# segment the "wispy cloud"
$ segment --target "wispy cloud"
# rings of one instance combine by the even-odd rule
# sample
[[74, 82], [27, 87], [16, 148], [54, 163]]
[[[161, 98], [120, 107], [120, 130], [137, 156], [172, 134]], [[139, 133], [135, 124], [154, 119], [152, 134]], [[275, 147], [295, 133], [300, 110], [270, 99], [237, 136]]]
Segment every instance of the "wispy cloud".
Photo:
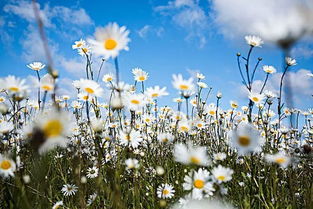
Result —
[[144, 25], [142, 28], [137, 31], [137, 33], [141, 38], [145, 38], [150, 34], [154, 34], [159, 37], [161, 37], [164, 31], [164, 28], [162, 27], [154, 27], [150, 25]]
[[209, 21], [209, 17], [205, 10], [199, 5], [199, 1], [195, 0], [176, 0], [172, 1], [169, 1], [167, 5], [163, 5], [161, 6], [155, 7], [155, 11], [159, 13], [164, 16], [170, 16], [174, 24], [187, 31], [186, 41], [187, 40], [197, 39], [199, 43], [199, 47], [203, 47], [207, 42], [206, 37], [208, 31]]
[[[48, 35], [52, 34], [59, 38], [70, 40], [74, 38], [75, 39], [83, 34], [82, 29], [89, 25], [93, 25], [93, 21], [89, 16], [84, 9], [80, 8], [75, 9], [62, 6], [57, 6], [51, 7], [48, 3], [41, 5], [37, 4], [42, 20], [43, 18], [44, 25]], [[17, 21], [16, 16], [28, 23], [28, 24], [21, 36], [17, 37], [22, 48], [21, 55], [25, 62], [40, 61], [45, 61], [45, 55], [41, 39], [40, 39], [34, 15], [32, 4], [30, 1], [18, 1], [7, 4], [2, 8], [6, 14], [8, 21]], [[75, 77], [82, 75], [84, 71], [84, 59], [80, 57], [74, 58], [67, 58], [62, 52], [61, 48], [55, 38], [53, 39], [48, 38], [49, 49], [53, 59], [56, 68], [60, 70], [65, 70]]]
[[[288, 74], [289, 82], [284, 81], [284, 84], [285, 88], [290, 89], [293, 94], [293, 98], [296, 103], [297, 103], [296, 106], [300, 106], [311, 100], [311, 96], [313, 93], [313, 78], [307, 75], [312, 72], [310, 70], [302, 69], [301, 69], [297, 71], [290, 71]], [[279, 90], [279, 86], [282, 73], [275, 73], [269, 79], [265, 88], [265, 90], [269, 90], [277, 94], [278, 96]], [[252, 89], [257, 92], [259, 92], [262, 87], [263, 83], [263, 81], [261, 80], [257, 80], [253, 82]], [[240, 88], [241, 96], [247, 98], [248, 92], [245, 86], [241, 85]], [[291, 95], [283, 95], [283, 98], [287, 98], [285, 97]]]
[[235, 37], [250, 34], [260, 35], [264, 39], [276, 42], [285, 38], [298, 37], [305, 31], [313, 29], [312, 21], [313, 17], [312, 13], [313, 9], [312, 1], [308, 0], [299, 1], [289, 0], [253, 0], [255, 1], [247, 0], [238, 0], [234, 1], [224, 0], [212, 0], [212, 7], [215, 14], [215, 21], [219, 26], [222, 32], [228, 37]]

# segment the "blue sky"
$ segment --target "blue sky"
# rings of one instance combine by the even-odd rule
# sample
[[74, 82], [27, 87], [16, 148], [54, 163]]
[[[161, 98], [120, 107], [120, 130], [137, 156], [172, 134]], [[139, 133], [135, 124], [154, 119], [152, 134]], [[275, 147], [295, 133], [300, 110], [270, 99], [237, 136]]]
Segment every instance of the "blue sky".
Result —
[[[249, 50], [244, 40], [244, 34], [225, 34], [226, 25], [219, 24], [216, 19], [219, 13], [214, 6], [214, 1], [175, 0], [171, 1], [163, 0], [154, 1], [150, 0], [138, 0], [134, 1], [124, 0], [83, 0], [79, 1], [67, 0], [56, 0], [52, 1], [39, 1], [41, 12], [45, 21], [49, 42], [56, 68], [60, 71], [62, 85], [66, 94], [69, 87], [70, 80], [77, 79], [84, 73], [83, 68], [86, 60], [70, 48], [75, 40], [92, 36], [96, 27], [103, 26], [110, 22], [116, 22], [120, 25], [125, 25], [130, 31], [131, 42], [129, 45], [130, 51], [120, 53], [119, 60], [123, 80], [132, 84], [131, 68], [140, 67], [149, 72], [150, 77], [146, 85], [151, 86], [157, 85], [166, 86], [171, 94], [162, 100], [162, 104], [169, 103], [177, 94], [171, 84], [172, 74], [182, 73], [187, 79], [193, 72], [198, 71], [206, 75], [206, 83], [213, 88], [213, 94], [220, 90], [223, 94], [224, 106], [228, 106], [228, 100], [237, 100], [242, 105], [248, 103], [240, 86], [240, 78], [236, 63], [236, 52], [244, 54]], [[45, 61], [29, 1], [18, 1], [6, 0], [0, 2], [0, 29], [1, 41], [0, 50], [4, 52], [0, 57], [1, 64], [0, 77], [11, 74], [21, 77], [26, 77], [33, 72], [25, 67], [31, 61]], [[313, 85], [311, 80], [303, 75], [313, 69], [312, 55], [312, 45], [306, 41], [298, 44], [293, 51], [299, 64], [292, 69], [293, 74], [292, 79], [297, 97], [296, 102], [299, 107], [308, 108], [312, 102]], [[273, 65], [281, 72], [281, 51], [275, 46], [269, 43], [255, 50], [253, 58], [262, 57], [263, 61], [261, 65]], [[279, 74], [272, 79], [269, 89], [275, 89]], [[110, 60], [105, 67], [104, 72], [112, 71], [112, 65]], [[265, 79], [260, 67], [257, 74], [257, 79]], [[95, 69], [99, 64], [95, 59]]]

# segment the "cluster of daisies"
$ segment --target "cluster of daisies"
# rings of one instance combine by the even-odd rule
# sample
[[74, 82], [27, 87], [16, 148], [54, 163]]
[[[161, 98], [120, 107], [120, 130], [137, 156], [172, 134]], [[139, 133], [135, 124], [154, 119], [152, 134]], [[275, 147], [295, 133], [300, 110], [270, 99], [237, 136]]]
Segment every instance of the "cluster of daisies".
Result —
[[[128, 50], [129, 32], [125, 27], [120, 27], [114, 22], [105, 27], [97, 29], [93, 39], [76, 41], [71, 47], [81, 55], [87, 57], [86, 70], [86, 77], [72, 82], [73, 87], [77, 90], [75, 95], [59, 95], [57, 90], [58, 78], [54, 73], [41, 74], [46, 65], [39, 62], [34, 62], [26, 66], [35, 72], [37, 79], [33, 86], [23, 79], [10, 76], [0, 79], [0, 134], [1, 138], [0, 173], [5, 181], [11, 181], [14, 176], [21, 176], [24, 184], [29, 185], [37, 178], [27, 170], [29, 152], [37, 153], [41, 156], [53, 155], [51, 160], [57, 165], [66, 160], [73, 161], [78, 165], [58, 174], [62, 185], [53, 185], [64, 198], [60, 199], [59, 195], [51, 197], [54, 208], [69, 207], [76, 203], [70, 199], [84, 192], [86, 200], [80, 201], [80, 207], [95, 204], [113, 204], [117, 197], [111, 198], [109, 194], [117, 191], [111, 190], [103, 190], [112, 182], [112, 172], [116, 172], [114, 177], [117, 183], [113, 188], [125, 195], [140, 195], [153, 196], [154, 203], [161, 207], [185, 208], [232, 208], [224, 203], [212, 200], [214, 196], [222, 197], [233, 191], [234, 185], [245, 186], [243, 180], [238, 180], [242, 169], [247, 168], [251, 171], [249, 158], [264, 166], [272, 166], [283, 171], [291, 169], [312, 153], [313, 126], [312, 121], [313, 109], [303, 110], [285, 107], [276, 112], [274, 105], [278, 97], [277, 93], [265, 89], [268, 77], [277, 71], [274, 66], [266, 65], [255, 69], [265, 72], [266, 79], [261, 90], [255, 91], [251, 87], [255, 71], [246, 78], [242, 77], [248, 92], [247, 100], [249, 104], [241, 106], [235, 101], [230, 101], [227, 109], [221, 109], [221, 103], [223, 96], [221, 92], [217, 92], [215, 97], [210, 97], [212, 88], [205, 81], [205, 75], [198, 73], [193, 77], [185, 79], [181, 74], [173, 75], [172, 84], [180, 95], [173, 99], [174, 105], [158, 107], [158, 101], [161, 97], [168, 96], [167, 88], [158, 86], [146, 87], [150, 75], [141, 68], [132, 68], [134, 83], [129, 84], [119, 80], [117, 55], [123, 50]], [[116, 72], [103, 75], [92, 69], [92, 54], [101, 56], [103, 61], [114, 60]], [[247, 43], [252, 48], [261, 46], [264, 42], [257, 36], [245, 36]], [[134, 181], [132, 193], [126, 189], [121, 191], [122, 184]], [[291, 58], [285, 58], [286, 67], [297, 65], [296, 61]], [[288, 121], [296, 117], [296, 123], [288, 127]], [[100, 182], [106, 183], [105, 187], [93, 188]], [[136, 190], [137, 183], [148, 186]], [[100, 193], [108, 192], [105, 202]], [[248, 173], [252, 180], [256, 176]], [[80, 180], [74, 182], [74, 176]], [[101, 74], [102, 80], [97, 79]]]

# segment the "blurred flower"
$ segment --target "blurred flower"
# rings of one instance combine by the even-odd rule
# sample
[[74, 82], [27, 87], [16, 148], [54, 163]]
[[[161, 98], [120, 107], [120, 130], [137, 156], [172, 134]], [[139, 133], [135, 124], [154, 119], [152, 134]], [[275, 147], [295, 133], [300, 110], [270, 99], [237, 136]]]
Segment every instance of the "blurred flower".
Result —
[[232, 178], [233, 170], [229, 168], [224, 167], [220, 165], [217, 165], [219, 166], [212, 169], [212, 174], [217, 182], [220, 183], [230, 181]]
[[284, 168], [285, 168], [289, 165], [290, 161], [290, 157], [288, 157], [285, 153], [281, 152], [279, 152], [277, 153], [272, 155], [268, 154], [265, 155], [265, 157], [266, 161], [271, 163], [275, 163]]
[[293, 66], [297, 64], [296, 60], [290, 57], [286, 57], [285, 60], [287, 65], [289, 66]]
[[254, 92], [250, 92], [249, 95], [249, 99], [255, 103], [257, 104], [261, 102], [262, 102], [263, 98], [264, 100], [264, 96], [265, 95]]
[[153, 98], [157, 98], [159, 97], [168, 95], [168, 92], [166, 92], [166, 87], [161, 88], [158, 86], [153, 86], [155, 87], [150, 87], [146, 89], [145, 94], [150, 97]]
[[245, 36], [245, 41], [246, 39], [247, 44], [253, 47], [262, 47], [260, 46], [264, 43], [263, 42], [261, 38], [257, 36], [253, 36], [249, 35], [250, 36]]
[[39, 62], [34, 62], [29, 64], [28, 63], [27, 67], [35, 71], [39, 71], [45, 67], [45, 65], [43, 63]]
[[263, 67], [263, 71], [269, 74], [272, 74], [276, 72], [276, 69], [272, 66], [264, 65]]
[[210, 164], [210, 162], [208, 158], [207, 153], [206, 147], [196, 146], [192, 146], [191, 142], [187, 145], [181, 144], [175, 144], [174, 151], [174, 156], [176, 161], [181, 163], [184, 164], [192, 164], [206, 166]]
[[114, 58], [118, 55], [121, 50], [125, 50], [127, 51], [129, 49], [127, 45], [129, 43], [130, 39], [128, 38], [129, 32], [126, 28], [125, 26], [120, 27], [115, 23], [109, 23], [106, 27], [102, 28], [96, 28], [96, 31], [94, 35], [95, 36], [95, 40], [90, 39], [89, 41], [93, 48], [93, 50], [95, 54], [103, 55], [105, 59], [107, 59], [111, 57]]
[[135, 169], [139, 168], [139, 163], [137, 159], [136, 159], [128, 158], [130, 159], [126, 159], [125, 162], [125, 163], [127, 167], [125, 168], [130, 169]]
[[192, 78], [187, 79], [189, 80], [184, 80], [181, 74], [177, 74], [179, 75], [173, 75], [173, 79], [172, 83], [174, 87], [175, 88], [179, 90], [184, 91], [193, 90], [194, 87], [193, 80]]

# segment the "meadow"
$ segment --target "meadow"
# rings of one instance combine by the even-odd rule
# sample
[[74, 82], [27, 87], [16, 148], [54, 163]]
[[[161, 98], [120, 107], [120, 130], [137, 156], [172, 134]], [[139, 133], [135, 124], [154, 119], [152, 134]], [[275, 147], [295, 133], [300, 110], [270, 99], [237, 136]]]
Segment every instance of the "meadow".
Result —
[[[313, 109], [300, 109], [289, 105], [288, 98], [284, 98], [284, 86], [288, 81], [285, 76], [296, 65], [302, 65], [289, 56], [285, 41], [283, 47], [286, 56], [282, 60], [282, 70], [262, 63], [262, 58], [252, 59], [252, 54], [257, 54], [263, 44], [262, 38], [250, 34], [242, 38], [246, 45], [246, 51], [233, 56], [238, 65], [238, 75], [249, 93], [246, 99], [246, 105], [241, 106], [235, 101], [225, 101], [222, 92], [212, 96], [214, 87], [206, 82], [204, 74], [198, 72], [195, 77], [185, 78], [180, 74], [174, 74], [172, 78], [172, 87], [177, 90], [179, 97], [173, 99], [173, 103], [163, 106], [158, 103], [163, 96], [169, 96], [166, 87], [156, 86], [149, 86], [149, 72], [139, 68], [120, 71], [118, 58], [121, 51], [128, 50], [129, 32], [127, 28], [116, 23], [110, 23], [103, 27], [98, 27], [92, 39], [85, 40], [81, 39], [72, 44], [72, 49], [86, 60], [85, 77], [72, 82], [78, 93], [73, 96], [57, 94], [59, 73], [53, 66], [53, 58], [46, 47], [47, 62], [26, 63], [25, 70], [36, 76], [37, 80], [34, 93], [25, 79], [10, 75], [0, 78], [0, 137], [0, 208], [31, 208], [76, 209], [80, 208], [135, 209], [181, 208], [185, 209], [260, 208], [274, 209], [283, 208], [313, 208], [313, 125], [312, 121]], [[265, 90], [268, 79], [278, 71], [283, 72], [277, 93]], [[254, 89], [252, 84], [257, 71], [265, 74], [261, 90]], [[115, 73], [101, 74], [102, 64], [109, 60], [114, 61]], [[120, 80], [120, 73], [133, 73], [133, 83], [129, 84]], [[94, 54], [102, 57], [100, 66], [93, 65], [95, 59], [100, 59]], [[40, 28], [41, 36], [44, 44], [45, 38], [43, 28]], [[221, 108], [222, 104], [228, 108]]]

